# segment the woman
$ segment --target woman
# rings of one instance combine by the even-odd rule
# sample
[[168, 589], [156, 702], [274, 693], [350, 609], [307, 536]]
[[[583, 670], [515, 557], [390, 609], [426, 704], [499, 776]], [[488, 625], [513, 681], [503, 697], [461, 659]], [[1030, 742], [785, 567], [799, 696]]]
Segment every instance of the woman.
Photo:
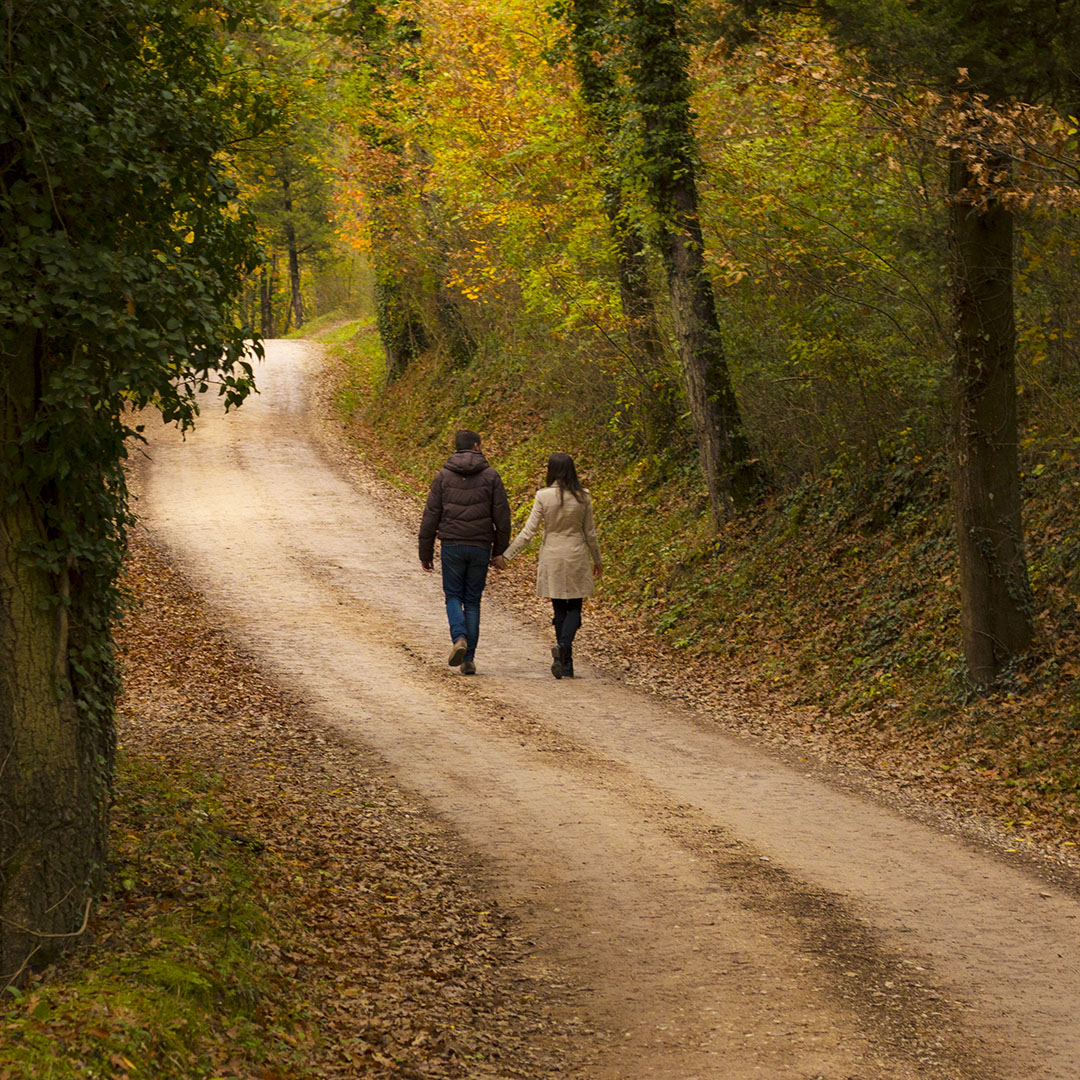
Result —
[[581, 624], [583, 598], [593, 594], [593, 579], [601, 575], [602, 567], [591, 498], [578, 479], [573, 459], [565, 452], [550, 455], [547, 468], [546, 486], [537, 492], [530, 515], [524, 527], [502, 556], [509, 561], [531, 541], [542, 525], [544, 533], [537, 570], [537, 594], [552, 601], [557, 645], [552, 648], [551, 671], [555, 678], [573, 677], [573, 640]]

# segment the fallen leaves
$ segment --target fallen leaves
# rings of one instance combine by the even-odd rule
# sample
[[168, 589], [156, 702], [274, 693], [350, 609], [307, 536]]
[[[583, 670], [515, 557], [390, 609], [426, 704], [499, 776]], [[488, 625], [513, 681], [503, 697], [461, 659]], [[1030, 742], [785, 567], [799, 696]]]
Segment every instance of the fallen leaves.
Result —
[[[515, 924], [490, 898], [478, 896], [468, 872], [469, 857], [419, 803], [380, 780], [363, 749], [312, 723], [298, 702], [266, 676], [205, 611], [201, 599], [138, 530], [132, 536], [128, 585], [138, 602], [119, 634], [125, 677], [119, 731], [124, 766], [114, 814], [113, 875], [95, 921], [96, 945], [38, 980], [39, 993], [20, 1004], [13, 1031], [23, 1049], [35, 1039], [68, 1076], [184, 1078], [195, 1075], [257, 1080], [370, 1076], [415, 1079], [570, 1077], [572, 1023], [556, 1020], [560, 992], [527, 970], [527, 945], [514, 937]], [[108, 962], [135, 973], [132, 985], [158, 987], [196, 1011], [183, 1016], [150, 1013], [151, 994], [128, 994], [93, 973]], [[29, 1080], [37, 1069], [32, 1056], [12, 1059], [0, 1048], [0, 1077]]]

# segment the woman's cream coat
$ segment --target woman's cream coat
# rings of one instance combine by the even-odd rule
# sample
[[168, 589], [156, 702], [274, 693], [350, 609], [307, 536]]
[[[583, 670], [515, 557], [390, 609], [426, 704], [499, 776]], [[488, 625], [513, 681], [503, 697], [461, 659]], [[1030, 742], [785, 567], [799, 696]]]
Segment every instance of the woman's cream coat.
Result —
[[580, 503], [572, 494], [565, 494], [561, 502], [559, 486], [550, 486], [537, 491], [529, 518], [524, 527], [503, 554], [506, 559], [511, 559], [528, 544], [542, 527], [543, 537], [537, 572], [537, 594], [542, 597], [564, 599], [590, 596], [593, 592], [593, 566], [602, 565], [591, 498], [586, 490]]

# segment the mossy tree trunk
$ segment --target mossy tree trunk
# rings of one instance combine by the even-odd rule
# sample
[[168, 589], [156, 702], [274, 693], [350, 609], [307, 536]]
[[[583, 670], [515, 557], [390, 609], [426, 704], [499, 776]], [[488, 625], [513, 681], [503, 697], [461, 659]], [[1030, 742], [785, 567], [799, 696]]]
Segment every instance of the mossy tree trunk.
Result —
[[666, 270], [679, 354], [685, 382], [691, 418], [714, 519], [719, 524], [755, 498], [765, 482], [760, 466], [752, 457], [730, 377], [711, 279], [705, 264], [696, 179], [696, 161], [690, 99], [689, 56], [683, 37], [684, 3], [680, 0], [629, 0], [623, 24], [630, 55], [628, 75], [643, 127], [643, 173], [659, 223], [656, 240]]
[[1033, 604], [1023, 539], [1019, 466], [1013, 289], [1013, 214], [997, 199], [969, 195], [975, 184], [964, 155], [954, 151], [950, 164], [952, 279], [955, 339], [952, 421], [952, 477], [959, 555], [962, 635], [966, 662], [972, 680], [979, 685], [988, 684], [1031, 643], [1033, 635]]
[[621, 306], [626, 328], [631, 364], [638, 375], [640, 390], [637, 405], [646, 446], [654, 453], [674, 423], [676, 414], [670, 400], [664, 395], [656, 395], [655, 390], [666, 364], [664, 345], [649, 275], [647, 248], [640, 229], [627, 220], [623, 207], [622, 193], [614, 186], [605, 190], [604, 205], [616, 245], [616, 264]]
[[[451, 245], [447, 235], [448, 229], [442, 202], [433, 186], [425, 179], [419, 201], [426, 224], [431, 251], [428, 273], [438, 334], [445, 350], [455, 368], [463, 369], [469, 366], [476, 357], [478, 346], [467, 320], [465, 297], [447, 286], [451, 258]], [[416, 167], [425, 177], [432, 164], [432, 155], [424, 146], [417, 144], [412, 147], [412, 156]]]
[[583, 100], [591, 120], [596, 151], [601, 160], [601, 184], [604, 210], [615, 246], [616, 272], [631, 364], [638, 374], [641, 390], [637, 404], [647, 447], [655, 451], [671, 413], [652, 391], [666, 360], [649, 273], [647, 247], [641, 226], [629, 215], [622, 184], [626, 171], [613, 148], [621, 142], [625, 121], [624, 104], [611, 55], [612, 14], [608, 0], [574, 0], [566, 6], [566, 16], [571, 26], [571, 50]]
[[[36, 968], [70, 944], [80, 927], [103, 870], [106, 840], [106, 792], [112, 754], [111, 732], [89, 723], [75, 701], [68, 664], [74, 636], [67, 620], [73, 582], [66, 567], [57, 575], [48, 572], [28, 556], [33, 546], [44, 539], [41, 518], [32, 500], [16, 489], [0, 505], [0, 852], [0, 987], [32, 965]], [[18, 436], [32, 420], [43, 378], [35, 341], [24, 336], [19, 351], [0, 357], [0, 434], [6, 455], [19, 455]]]
[[389, 259], [382, 259], [383, 252], [377, 252], [376, 257], [381, 259], [375, 269], [375, 302], [377, 326], [386, 357], [387, 380], [393, 381], [402, 376], [413, 361], [427, 345], [427, 336], [422, 320], [412, 304], [408, 288], [408, 278], [397, 266], [391, 265]]
[[[254, 222], [238, 208], [222, 151], [256, 135], [246, 121], [270, 102], [229, 60], [224, 21], [192, 20], [186, 8], [143, 0], [35, 0], [32, 18], [17, 4], [0, 7], [9, 48], [0, 89], [0, 167], [6, 190], [20, 196], [0, 200], [0, 247], [6, 258], [0, 280], [0, 984], [43, 962], [76, 939], [103, 871], [118, 684], [111, 632], [122, 605], [118, 582], [130, 513], [123, 466], [132, 415], [147, 407], [186, 430], [194, 424], [200, 386], [217, 380], [226, 407], [239, 405], [253, 388], [251, 329], [237, 322], [235, 306], [259, 260]], [[180, 258], [147, 258], [149, 252], [175, 252]]]

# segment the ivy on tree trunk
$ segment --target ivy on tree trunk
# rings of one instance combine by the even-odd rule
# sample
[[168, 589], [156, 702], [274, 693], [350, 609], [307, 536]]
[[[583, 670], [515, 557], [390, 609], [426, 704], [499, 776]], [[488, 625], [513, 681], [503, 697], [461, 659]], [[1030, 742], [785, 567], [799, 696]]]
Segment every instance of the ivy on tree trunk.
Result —
[[758, 463], [753, 460], [730, 377], [712, 282], [704, 260], [704, 244], [699, 217], [693, 126], [690, 105], [689, 55], [683, 37], [684, 0], [628, 0], [622, 20], [629, 61], [626, 72], [642, 126], [643, 158], [641, 166], [651, 202], [658, 219], [655, 240], [663, 258], [690, 412], [713, 517], [719, 525], [736, 509], [749, 505], [764, 482]]
[[36, 0], [34, 5], [4, 5], [0, 20], [8, 46], [0, 67], [0, 377], [0, 987], [78, 939], [104, 869], [117, 680], [110, 632], [122, 603], [117, 583], [130, 516], [123, 465], [139, 409], [189, 428], [197, 415], [199, 395], [215, 383], [227, 405], [239, 404], [253, 387], [248, 330], [235, 320], [235, 303], [258, 260], [253, 223], [239, 210], [220, 155], [237, 133], [239, 80], [224, 80], [223, 16], [217, 5], [174, 5], [152, 0]]
[[[105, 811], [114, 744], [112, 728], [103, 709], [79, 706], [79, 696], [108, 700], [117, 685], [109, 651], [95, 648], [78, 626], [72, 631], [70, 611], [83, 606], [79, 582], [73, 582], [68, 558], [51, 572], [28, 555], [44, 539], [40, 515], [29, 500], [5, 498], [0, 506], [0, 671], [0, 837], [0, 985], [16, 978], [27, 966], [47, 963], [71, 942], [102, 873], [105, 859]], [[38, 334], [20, 334], [0, 352], [0, 403], [0, 437], [6, 449], [5, 465], [17, 464], [19, 438], [40, 412], [40, 391], [49, 365]], [[78, 656], [79, 673], [72, 673], [71, 655]]]
[[615, 246], [616, 273], [629, 350], [629, 360], [643, 385], [637, 405], [645, 443], [655, 451], [665, 419], [663, 405], [653, 390], [664, 362], [664, 347], [649, 277], [647, 249], [641, 225], [630, 216], [622, 188], [627, 170], [619, 160], [615, 147], [622, 141], [626, 119], [610, 47], [611, 17], [609, 0], [570, 0], [562, 12], [571, 26], [571, 53], [601, 162], [600, 177], [603, 207]]

